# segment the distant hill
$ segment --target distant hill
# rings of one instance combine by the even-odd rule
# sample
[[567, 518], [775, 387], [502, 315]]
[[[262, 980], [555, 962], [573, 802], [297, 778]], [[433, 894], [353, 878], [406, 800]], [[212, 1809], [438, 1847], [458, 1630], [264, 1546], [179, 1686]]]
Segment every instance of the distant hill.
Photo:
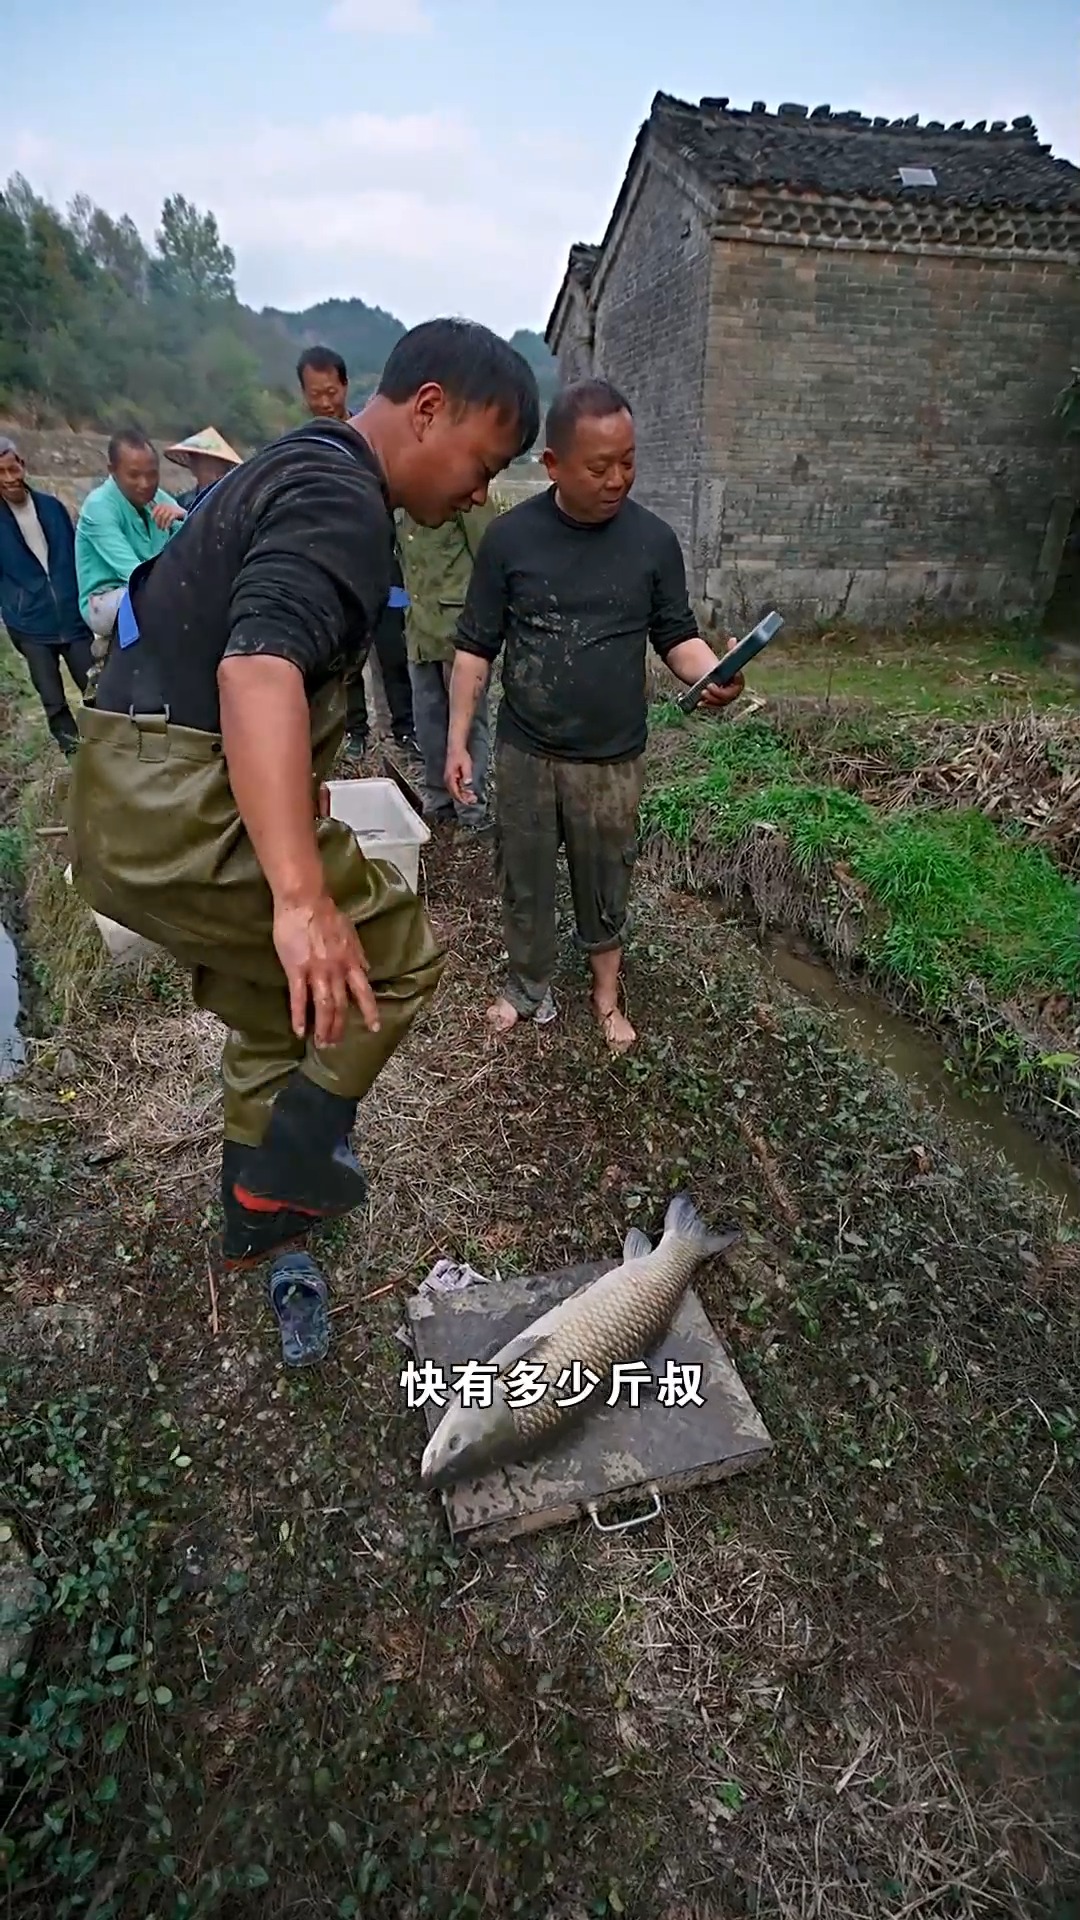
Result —
[[558, 374], [557, 363], [539, 333], [526, 329], [518, 329], [511, 337], [510, 343], [529, 363], [536, 375], [542, 406], [545, 410], [553, 397], [558, 385]]
[[[117, 220], [79, 194], [62, 214], [18, 173], [0, 185], [0, 411], [34, 431], [67, 425], [110, 433], [119, 425], [151, 425], [159, 437], [181, 438], [211, 422], [243, 451], [264, 443], [305, 418], [294, 367], [304, 345], [326, 344], [342, 354], [350, 371], [352, 405], [358, 409], [373, 390], [387, 358], [405, 329], [398, 317], [359, 298], [326, 300], [300, 313], [268, 307], [257, 313], [236, 296], [234, 253], [223, 239], [212, 211], [200, 209], [179, 193], [166, 197], [151, 244], [126, 214]], [[521, 329], [512, 339], [535, 369], [545, 401], [554, 387], [554, 366], [539, 334]]]
[[[356, 407], [373, 391], [388, 354], [406, 329], [397, 317], [358, 298], [326, 300], [299, 313], [264, 308], [262, 318], [276, 322], [296, 344], [298, 352], [307, 346], [317, 344], [329, 346], [342, 355], [350, 374], [350, 402]], [[520, 328], [511, 337], [511, 344], [524, 356], [536, 374], [543, 407], [548, 405], [557, 385], [557, 365], [538, 332]]]

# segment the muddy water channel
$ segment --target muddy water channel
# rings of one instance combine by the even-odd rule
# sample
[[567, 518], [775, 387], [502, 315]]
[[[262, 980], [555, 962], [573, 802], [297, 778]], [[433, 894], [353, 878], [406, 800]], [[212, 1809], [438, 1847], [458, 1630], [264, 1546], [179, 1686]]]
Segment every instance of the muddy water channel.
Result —
[[995, 1094], [961, 1088], [944, 1052], [929, 1035], [890, 1009], [880, 998], [843, 984], [831, 970], [797, 945], [775, 935], [762, 946], [763, 957], [774, 975], [816, 1006], [829, 1009], [836, 1018], [839, 1038], [865, 1057], [894, 1072], [906, 1085], [918, 1104], [928, 1105], [957, 1126], [958, 1135], [1000, 1158], [1025, 1181], [1048, 1190], [1068, 1217], [1080, 1219], [1080, 1180], [1063, 1159], [1009, 1115]]
[[24, 1047], [17, 1025], [20, 1008], [17, 955], [14, 943], [0, 921], [0, 1082], [11, 1078], [23, 1064], [25, 1056]]

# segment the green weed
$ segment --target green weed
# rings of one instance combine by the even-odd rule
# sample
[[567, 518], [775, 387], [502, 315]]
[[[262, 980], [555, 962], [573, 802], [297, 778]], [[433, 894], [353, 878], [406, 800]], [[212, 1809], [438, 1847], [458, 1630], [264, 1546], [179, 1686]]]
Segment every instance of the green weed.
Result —
[[26, 858], [26, 845], [24, 835], [15, 827], [0, 827], [0, 885], [17, 888], [22, 886]]
[[52, 1399], [30, 1399], [31, 1373], [12, 1366], [0, 1386], [0, 1416], [6, 1504], [2, 1532], [25, 1543], [41, 1597], [34, 1623], [39, 1650], [30, 1671], [20, 1662], [0, 1686], [0, 1775], [5, 1785], [5, 1826], [0, 1838], [0, 1884], [12, 1909], [47, 1885], [56, 1920], [86, 1912], [101, 1877], [116, 1859], [133, 1802], [142, 1802], [146, 1844], [166, 1882], [172, 1877], [164, 1763], [174, 1697], [159, 1671], [181, 1593], [159, 1567], [157, 1546], [172, 1495], [190, 1465], [173, 1418], [162, 1406], [154, 1412], [149, 1439], [96, 1387], [70, 1387]]
[[914, 809], [881, 817], [855, 793], [813, 781], [812, 770], [770, 726], [753, 722], [719, 728], [703, 749], [707, 765], [685, 777], [666, 780], [644, 796], [643, 822], [646, 835], [661, 835], [679, 850], [694, 846], [735, 847], [762, 825], [783, 835], [797, 870], [807, 879], [843, 861], [879, 911], [880, 924], [866, 931], [866, 957], [936, 1008], [957, 1000], [972, 975], [997, 1001], [1024, 994], [1080, 993], [1080, 889], [1057, 869], [1046, 853], [976, 812], [932, 812]]

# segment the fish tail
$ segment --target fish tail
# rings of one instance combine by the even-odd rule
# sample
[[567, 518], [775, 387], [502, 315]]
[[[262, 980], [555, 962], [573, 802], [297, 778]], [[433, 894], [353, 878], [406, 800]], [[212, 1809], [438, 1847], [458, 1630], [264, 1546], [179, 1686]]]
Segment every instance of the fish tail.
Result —
[[665, 1216], [664, 1232], [694, 1245], [700, 1252], [702, 1258], [725, 1251], [741, 1238], [740, 1229], [732, 1227], [719, 1234], [713, 1233], [707, 1226], [689, 1195], [682, 1193], [672, 1197]]

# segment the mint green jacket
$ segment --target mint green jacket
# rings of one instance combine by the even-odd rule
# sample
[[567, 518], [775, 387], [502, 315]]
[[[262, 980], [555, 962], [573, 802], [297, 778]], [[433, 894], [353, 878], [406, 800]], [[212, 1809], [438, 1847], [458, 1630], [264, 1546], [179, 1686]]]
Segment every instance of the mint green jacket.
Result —
[[[75, 537], [75, 556], [80, 614], [87, 619], [89, 596], [125, 585], [137, 566], [161, 552], [168, 543], [172, 530], [162, 532], [153, 522], [149, 510], [132, 507], [111, 477], [88, 494], [80, 510]], [[152, 504], [176, 504], [171, 495], [159, 488]]]

